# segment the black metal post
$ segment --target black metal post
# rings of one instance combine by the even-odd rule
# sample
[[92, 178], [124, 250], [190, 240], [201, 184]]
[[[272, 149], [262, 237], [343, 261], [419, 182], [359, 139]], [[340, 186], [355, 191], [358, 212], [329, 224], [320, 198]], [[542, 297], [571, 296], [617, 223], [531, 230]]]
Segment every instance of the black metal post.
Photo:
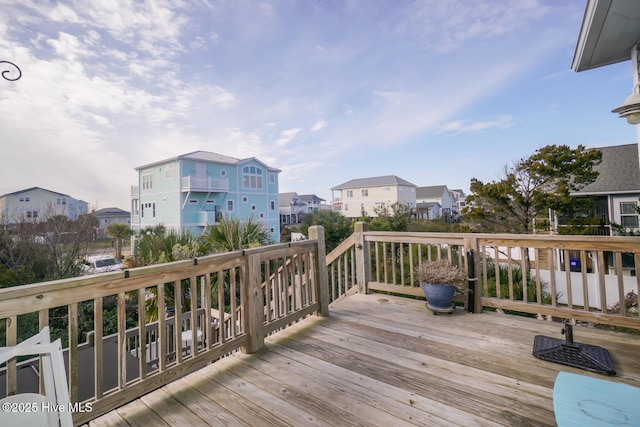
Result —
[[468, 282], [468, 299], [467, 308], [468, 312], [473, 313], [475, 312], [475, 284], [477, 280], [475, 276], [475, 270], [474, 253], [473, 249], [467, 249], [467, 260]]

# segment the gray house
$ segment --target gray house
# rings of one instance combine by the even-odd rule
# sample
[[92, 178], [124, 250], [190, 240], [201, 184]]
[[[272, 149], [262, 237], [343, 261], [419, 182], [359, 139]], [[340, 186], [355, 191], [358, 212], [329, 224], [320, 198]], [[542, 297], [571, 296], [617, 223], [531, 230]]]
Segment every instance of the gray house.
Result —
[[619, 224], [631, 231], [640, 232], [639, 217], [635, 208], [638, 204], [640, 196], [640, 170], [637, 144], [623, 145], [597, 148], [602, 151], [602, 163], [594, 168], [600, 173], [597, 180], [572, 195], [577, 196], [593, 196], [596, 200], [596, 214], [604, 220]]
[[129, 227], [131, 224], [131, 216], [130, 212], [125, 211], [121, 209], [114, 207], [105, 208], [92, 212], [93, 215], [98, 218], [99, 222], [97, 237], [100, 239], [108, 237], [106, 233], [106, 229], [109, 225], [119, 223], [127, 224]]

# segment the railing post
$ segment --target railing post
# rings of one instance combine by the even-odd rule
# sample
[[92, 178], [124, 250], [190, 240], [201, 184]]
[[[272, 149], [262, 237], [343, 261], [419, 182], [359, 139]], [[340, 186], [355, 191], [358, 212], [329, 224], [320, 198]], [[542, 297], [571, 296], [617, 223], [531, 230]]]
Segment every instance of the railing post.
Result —
[[477, 238], [473, 237], [464, 237], [464, 246], [466, 250], [467, 261], [468, 281], [469, 291], [467, 303], [467, 310], [472, 313], [482, 313], [481, 297], [482, 293], [481, 282], [479, 278], [481, 255], [479, 252], [479, 247]]
[[368, 293], [368, 283], [370, 280], [370, 252], [368, 243], [365, 243], [364, 234], [367, 230], [367, 223], [359, 221], [355, 223], [354, 240], [356, 264], [356, 279], [358, 287], [358, 292], [366, 294]]
[[253, 353], [264, 347], [265, 334], [263, 326], [264, 308], [263, 296], [261, 286], [261, 275], [259, 254], [246, 254], [247, 263], [242, 286], [244, 286], [241, 293], [243, 301], [245, 325], [245, 329], [247, 334], [247, 344], [241, 349], [245, 353]]
[[324, 228], [323, 226], [313, 226], [309, 228], [309, 239], [318, 241], [316, 256], [313, 252], [311, 255], [312, 258], [311, 263], [313, 270], [313, 275], [316, 285], [317, 299], [320, 306], [319, 311], [315, 314], [325, 317], [329, 315], [328, 304], [329, 306], [329, 288], [326, 261], [326, 252]]

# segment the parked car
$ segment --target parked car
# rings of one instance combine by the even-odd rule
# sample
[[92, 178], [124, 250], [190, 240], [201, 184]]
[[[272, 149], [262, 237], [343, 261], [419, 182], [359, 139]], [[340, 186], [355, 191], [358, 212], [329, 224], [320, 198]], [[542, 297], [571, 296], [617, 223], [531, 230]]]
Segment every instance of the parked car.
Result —
[[107, 255], [101, 255], [97, 256], [90, 256], [84, 259], [81, 266], [84, 275], [109, 272], [116, 271], [125, 269], [123, 263], [116, 260], [113, 256]]

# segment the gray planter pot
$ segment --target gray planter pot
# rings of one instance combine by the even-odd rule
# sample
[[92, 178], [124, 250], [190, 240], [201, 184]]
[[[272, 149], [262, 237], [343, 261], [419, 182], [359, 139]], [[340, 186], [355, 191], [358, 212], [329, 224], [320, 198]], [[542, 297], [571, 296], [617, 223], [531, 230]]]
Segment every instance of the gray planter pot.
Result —
[[447, 285], [433, 284], [422, 282], [421, 286], [429, 305], [434, 308], [449, 309], [453, 304], [453, 298], [456, 288], [454, 285]]

